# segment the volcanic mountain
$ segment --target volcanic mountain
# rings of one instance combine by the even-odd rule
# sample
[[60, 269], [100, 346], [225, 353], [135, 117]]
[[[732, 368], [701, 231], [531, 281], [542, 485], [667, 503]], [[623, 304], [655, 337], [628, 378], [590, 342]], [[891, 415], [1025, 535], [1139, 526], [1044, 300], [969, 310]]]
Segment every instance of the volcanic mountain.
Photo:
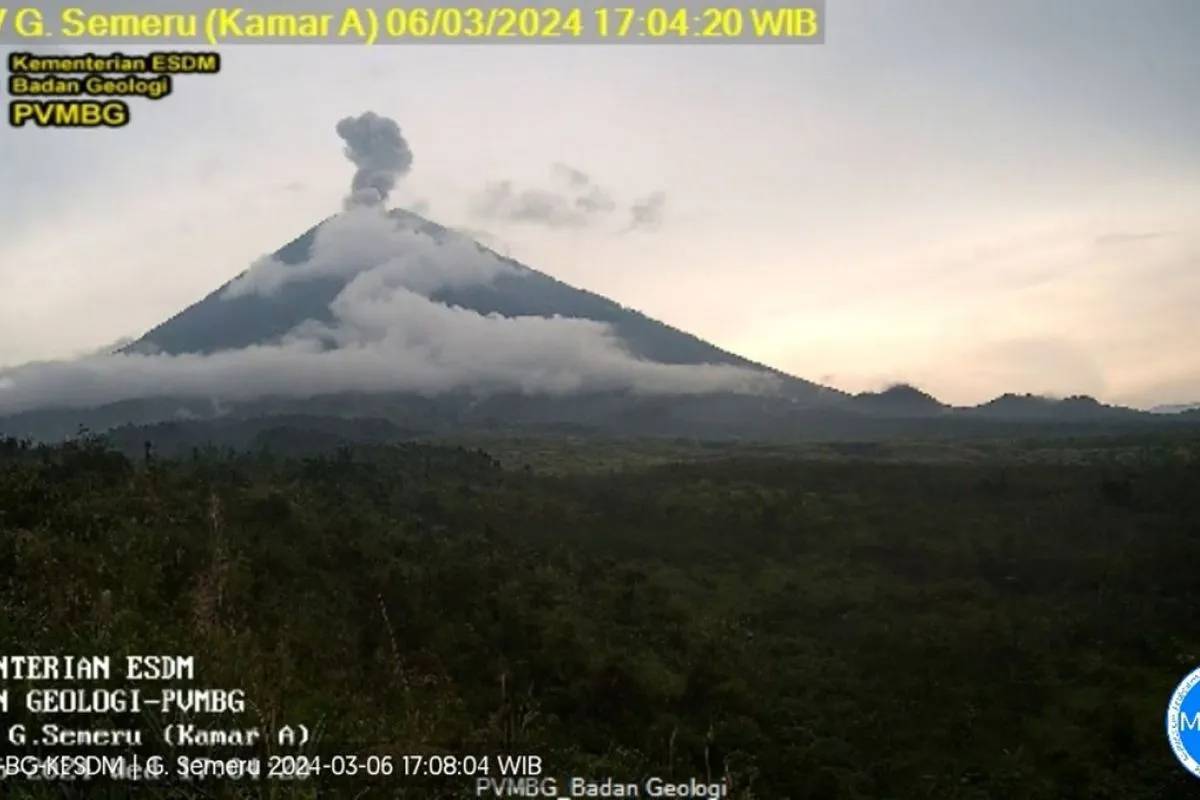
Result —
[[[766, 372], [779, 378], [788, 396], [830, 403], [843, 397], [841, 393], [779, 372], [739, 356], [594, 293], [574, 288], [530, 267], [496, 253], [461, 234], [406, 210], [396, 209], [387, 213], [398, 229], [412, 231], [440, 243], [462, 239], [510, 267], [490, 281], [458, 286], [442, 286], [429, 293], [430, 299], [446, 305], [509, 318], [526, 317], [585, 319], [608, 325], [630, 355], [647, 361], [678, 365], [719, 364]], [[318, 276], [287, 283], [273, 294], [231, 294], [230, 289], [248, 274], [244, 273], [122, 349], [129, 353], [206, 354], [276, 341], [306, 322], [333, 323], [331, 307], [348, 283], [344, 276]], [[310, 260], [315, 236], [327, 221], [312, 228], [274, 253], [273, 260], [294, 267]]]

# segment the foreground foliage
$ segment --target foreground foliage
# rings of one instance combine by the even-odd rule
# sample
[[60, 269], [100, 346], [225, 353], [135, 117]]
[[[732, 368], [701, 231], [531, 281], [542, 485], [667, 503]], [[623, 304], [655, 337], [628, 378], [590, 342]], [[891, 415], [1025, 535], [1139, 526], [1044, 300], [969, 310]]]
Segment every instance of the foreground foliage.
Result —
[[[189, 460], [134, 462], [87, 437], [52, 449], [0, 441], [0, 648], [6, 653], [194, 653], [201, 686], [244, 688], [254, 704], [240, 725], [301, 721], [320, 728], [322, 748], [361, 753], [539, 753], [558, 777], [728, 776], [735, 798], [1165, 798], [1183, 796], [1195, 786], [1173, 760], [1161, 729], [1167, 699], [1179, 678], [1199, 664], [1200, 466], [1194, 445], [1158, 445], [1143, 458], [1063, 464], [829, 462], [708, 453], [704, 461], [583, 473], [506, 469], [482, 450], [414, 445], [358, 449], [307, 459], [196, 451]], [[468, 780], [378, 788], [382, 796], [474, 796]], [[281, 787], [216, 787], [209, 796], [276, 795]], [[96, 796], [81, 788], [46, 789], [44, 796]]]

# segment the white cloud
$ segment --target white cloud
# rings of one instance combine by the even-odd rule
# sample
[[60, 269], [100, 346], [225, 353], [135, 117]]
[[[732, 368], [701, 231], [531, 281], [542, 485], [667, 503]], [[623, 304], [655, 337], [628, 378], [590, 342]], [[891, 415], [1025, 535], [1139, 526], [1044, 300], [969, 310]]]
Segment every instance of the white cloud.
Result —
[[491, 282], [498, 274], [514, 269], [465, 237], [450, 233], [439, 241], [396, 220], [376, 205], [354, 208], [323, 223], [313, 243], [309, 258], [302, 263], [288, 265], [270, 256], [260, 259], [245, 273], [232, 282], [224, 293], [225, 297], [276, 294], [285, 284], [325, 277], [348, 279], [366, 270], [382, 271], [396, 284], [427, 294], [441, 288]]

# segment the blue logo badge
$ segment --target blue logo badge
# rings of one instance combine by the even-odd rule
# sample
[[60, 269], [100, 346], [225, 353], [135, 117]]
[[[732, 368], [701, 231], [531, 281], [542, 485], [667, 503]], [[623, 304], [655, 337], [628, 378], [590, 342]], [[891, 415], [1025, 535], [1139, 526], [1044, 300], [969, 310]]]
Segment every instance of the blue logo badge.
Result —
[[1173, 751], [1182, 765], [1195, 776], [1200, 777], [1200, 667], [1185, 677], [1180, 683], [1171, 697], [1166, 716], [1166, 731]]

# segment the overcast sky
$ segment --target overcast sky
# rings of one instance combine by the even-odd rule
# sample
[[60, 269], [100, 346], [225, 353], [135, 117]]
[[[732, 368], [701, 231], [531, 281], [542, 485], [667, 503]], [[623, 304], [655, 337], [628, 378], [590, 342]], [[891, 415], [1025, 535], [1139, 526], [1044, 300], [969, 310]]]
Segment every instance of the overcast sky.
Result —
[[116, 131], [0, 130], [0, 366], [79, 354], [146, 331], [341, 207], [350, 173], [334, 124], [368, 109], [398, 120], [415, 159], [390, 201], [478, 235], [488, 245], [574, 285], [591, 289], [753, 359], [855, 392], [908, 380], [953, 403], [976, 403], [1002, 392], [1083, 393], [1138, 406], [1200, 400], [1200, 3], [1189, 0], [974, 1], [829, 0], [828, 39], [824, 46], [552, 46], [228, 47], [218, 76], [182, 76], [164, 101], [135, 101], [132, 125]]

